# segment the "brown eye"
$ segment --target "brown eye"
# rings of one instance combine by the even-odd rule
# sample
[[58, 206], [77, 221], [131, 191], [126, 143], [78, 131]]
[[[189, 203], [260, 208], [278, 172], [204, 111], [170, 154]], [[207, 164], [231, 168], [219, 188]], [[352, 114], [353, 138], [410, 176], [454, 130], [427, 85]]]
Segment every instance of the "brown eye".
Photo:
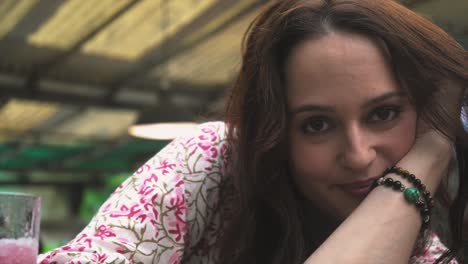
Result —
[[323, 118], [311, 118], [304, 121], [301, 127], [303, 133], [306, 134], [312, 134], [321, 133], [326, 131], [330, 129], [330, 126], [331, 128], [330, 122]]
[[398, 117], [401, 111], [402, 110], [397, 107], [380, 107], [382, 108], [378, 108], [371, 113], [369, 120], [371, 122], [385, 122], [393, 120]]

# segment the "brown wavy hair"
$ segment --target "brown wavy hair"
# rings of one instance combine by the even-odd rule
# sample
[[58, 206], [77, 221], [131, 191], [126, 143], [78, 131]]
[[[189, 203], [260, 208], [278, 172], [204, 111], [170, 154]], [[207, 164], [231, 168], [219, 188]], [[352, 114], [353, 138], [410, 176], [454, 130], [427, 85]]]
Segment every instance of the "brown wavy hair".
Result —
[[[327, 232], [317, 232], [311, 237], [307, 234], [307, 226], [303, 224], [303, 211], [301, 200], [288, 173], [287, 136], [289, 123], [286, 100], [286, 89], [284, 79], [285, 62], [292, 49], [304, 40], [319, 37], [330, 32], [341, 31], [363, 34], [381, 43], [394, 73], [401, 87], [406, 90], [420, 117], [425, 119], [431, 126], [449, 136], [455, 142], [459, 167], [458, 174], [459, 185], [456, 195], [449, 204], [451, 236], [450, 249], [437, 262], [447, 262], [459, 253], [462, 245], [462, 227], [464, 210], [468, 197], [467, 179], [468, 161], [468, 138], [458, 115], [447, 109], [438, 96], [443, 87], [449, 91], [461, 90], [464, 96], [468, 82], [468, 57], [465, 49], [448, 34], [434, 24], [394, 1], [388, 0], [276, 0], [268, 3], [250, 26], [244, 38], [240, 72], [228, 98], [225, 120], [231, 125], [228, 136], [236, 161], [233, 178], [235, 206], [221, 241], [220, 259], [224, 263], [302, 263], [327, 236]], [[467, 100], [463, 95], [450, 105], [460, 114], [462, 102]]]

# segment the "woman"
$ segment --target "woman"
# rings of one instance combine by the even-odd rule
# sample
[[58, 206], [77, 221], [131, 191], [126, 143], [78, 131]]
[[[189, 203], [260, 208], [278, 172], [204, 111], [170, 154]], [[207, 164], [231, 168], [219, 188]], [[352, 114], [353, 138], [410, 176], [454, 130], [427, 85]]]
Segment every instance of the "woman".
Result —
[[[178, 263], [433, 263], [457, 263], [454, 257], [460, 248], [462, 219], [467, 197], [466, 176], [468, 138], [460, 120], [462, 97], [468, 82], [467, 55], [463, 48], [439, 28], [393, 1], [387, 0], [279, 0], [270, 2], [253, 23], [246, 36], [241, 69], [227, 105], [226, 123], [216, 122], [201, 125], [198, 134], [174, 141], [143, 166], [117, 189], [82, 233], [67, 245], [40, 257], [39, 263]], [[432, 199], [428, 195], [444, 188], [454, 147], [457, 151], [459, 189], [450, 206], [452, 240], [449, 252], [429, 226]], [[417, 176], [419, 183], [400, 170], [385, 170], [395, 165]], [[415, 200], [407, 199], [408, 189], [424, 193]]]

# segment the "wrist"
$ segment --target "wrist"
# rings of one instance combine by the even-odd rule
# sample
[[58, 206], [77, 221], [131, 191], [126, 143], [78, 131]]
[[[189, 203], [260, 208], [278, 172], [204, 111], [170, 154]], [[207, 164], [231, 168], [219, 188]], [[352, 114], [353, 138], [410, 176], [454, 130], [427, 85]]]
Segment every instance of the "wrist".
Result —
[[[443, 138], [439, 135], [426, 135], [425, 136], [424, 140], [418, 140], [408, 154], [395, 165], [402, 168], [416, 175], [426, 186], [431, 193], [435, 192], [441, 180], [446, 173], [449, 166], [452, 154], [452, 147], [449, 141]], [[430, 136], [430, 140], [427, 139]]]
[[[401, 191], [404, 195], [407, 202], [411, 204], [414, 204], [419, 211], [422, 219], [422, 226], [421, 230], [422, 232], [426, 231], [429, 225], [431, 216], [431, 212], [434, 205], [434, 201], [430, 192], [426, 188], [425, 184], [413, 174], [399, 167], [394, 166], [385, 170], [384, 174], [374, 183], [374, 187], [381, 185], [392, 188], [397, 191]], [[401, 179], [409, 182], [411, 186], [408, 186], [400, 181], [401, 180], [394, 177], [396, 176], [401, 177]]]

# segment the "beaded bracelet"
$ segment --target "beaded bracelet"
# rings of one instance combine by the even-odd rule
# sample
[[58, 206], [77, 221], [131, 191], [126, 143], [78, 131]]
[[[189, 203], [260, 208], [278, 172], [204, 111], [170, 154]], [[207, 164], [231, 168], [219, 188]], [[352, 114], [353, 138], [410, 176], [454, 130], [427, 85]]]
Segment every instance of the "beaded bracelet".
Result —
[[418, 189], [413, 187], [407, 188], [401, 182], [389, 177], [384, 177], [385, 173], [384, 175], [377, 179], [374, 183], [373, 188], [380, 185], [392, 188], [392, 189], [403, 192], [404, 197], [408, 203], [413, 204], [419, 209], [422, 219], [422, 232], [429, 226], [430, 220], [431, 210], [425, 202], [421, 198], [420, 193]]
[[386, 175], [390, 173], [394, 173], [406, 179], [415, 186], [424, 197], [428, 206], [431, 210], [434, 206], [434, 201], [429, 191], [426, 190], [426, 186], [418, 179], [417, 180], [416, 176], [401, 168], [396, 166], [392, 166], [392, 167], [387, 168], [382, 175]]

